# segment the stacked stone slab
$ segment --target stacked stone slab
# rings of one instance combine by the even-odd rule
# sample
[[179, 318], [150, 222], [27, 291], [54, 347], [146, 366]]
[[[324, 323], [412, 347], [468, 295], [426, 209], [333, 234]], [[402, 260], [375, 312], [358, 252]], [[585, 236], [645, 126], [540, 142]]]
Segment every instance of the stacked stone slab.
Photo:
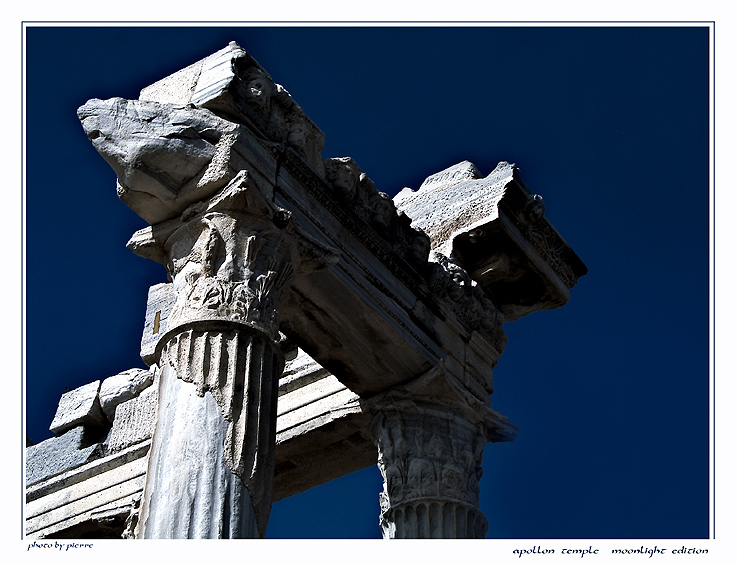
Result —
[[134, 368], [102, 380], [98, 380], [68, 392], [62, 396], [50, 430], [61, 435], [26, 448], [26, 536], [83, 538], [88, 536], [118, 538], [122, 535], [139, 499], [143, 483], [155, 409], [155, 402], [137, 428], [131, 427], [124, 415], [128, 407], [145, 404], [155, 391], [152, 371]]
[[[141, 447], [148, 460], [145, 477], [136, 476], [139, 498], [128, 505], [127, 534], [141, 538], [263, 537], [272, 501], [377, 462], [384, 477], [380, 522], [385, 538], [484, 538], [489, 524], [479, 508], [478, 481], [484, 444], [514, 440], [518, 428], [491, 408], [492, 372], [507, 343], [502, 324], [538, 310], [556, 308], [568, 302], [570, 289], [587, 269], [544, 217], [542, 198], [530, 192], [513, 166], [503, 162], [485, 178], [468, 161], [429, 177], [416, 192], [408, 188], [393, 199], [379, 190], [352, 158], [322, 158], [324, 135], [284, 89], [244, 50], [234, 44], [142, 90], [139, 100], [91, 100], [77, 112], [89, 139], [116, 172], [118, 196], [151, 225], [133, 235], [128, 245], [137, 254], [165, 265], [171, 281], [151, 287], [141, 343], [141, 357], [151, 368], [153, 387], [131, 375], [137, 385], [111, 389], [115, 412], [108, 446], [124, 454]], [[184, 486], [199, 485], [193, 498]]]
[[[112, 423], [102, 429], [91, 429], [83, 424], [26, 449], [26, 536], [39, 538], [130, 537], [137, 520], [158, 399], [158, 382], [153, 379], [153, 372], [139, 369], [128, 370], [110, 378], [112, 384], [119, 384], [124, 376], [147, 374], [143, 380], [153, 382], [132, 398], [117, 405]], [[376, 452], [367, 432], [370, 418], [361, 409], [358, 397], [303, 352], [296, 349], [289, 353], [284, 373], [279, 384], [274, 500], [280, 500], [340, 476], [376, 464]], [[82, 386], [82, 390], [106, 391], [105, 380]], [[58, 412], [65, 412], [70, 396], [66, 393]]]

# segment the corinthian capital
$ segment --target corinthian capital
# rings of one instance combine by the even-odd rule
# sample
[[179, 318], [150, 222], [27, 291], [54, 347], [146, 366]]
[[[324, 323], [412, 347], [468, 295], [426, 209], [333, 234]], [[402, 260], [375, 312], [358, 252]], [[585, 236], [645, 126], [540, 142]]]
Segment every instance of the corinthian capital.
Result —
[[290, 284], [297, 273], [328, 267], [336, 262], [338, 257], [336, 252], [311, 238], [292, 222], [290, 214], [267, 200], [245, 171], [241, 171], [221, 192], [208, 200], [191, 205], [177, 218], [141, 230], [132, 237], [128, 245], [135, 253], [155, 260], [165, 265], [173, 285], [176, 301], [168, 322], [169, 334], [178, 327], [201, 321], [232, 323], [250, 326], [276, 339], [279, 325], [278, 308], [288, 295]]
[[168, 267], [177, 299], [170, 320], [170, 328], [198, 320], [220, 320], [247, 324], [258, 328], [275, 339], [279, 328], [277, 310], [288, 291], [289, 286], [299, 264], [299, 257], [296, 243], [270, 222], [251, 214], [233, 211], [200, 213], [173, 233], [165, 244], [168, 254]]
[[441, 404], [408, 399], [401, 399], [385, 405], [372, 421], [371, 429], [376, 439], [379, 455], [378, 464], [384, 480], [384, 491], [381, 495], [381, 526], [385, 538], [484, 538], [488, 528], [488, 522], [479, 508], [479, 492], [478, 481], [482, 475], [481, 462], [486, 439], [476, 427], [463, 418], [454, 410]]

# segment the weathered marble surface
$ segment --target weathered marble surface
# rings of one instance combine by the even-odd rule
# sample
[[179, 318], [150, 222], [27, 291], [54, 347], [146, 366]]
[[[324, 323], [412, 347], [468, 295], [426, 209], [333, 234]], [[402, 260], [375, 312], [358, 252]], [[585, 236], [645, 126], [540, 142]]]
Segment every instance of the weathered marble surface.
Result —
[[[143, 489], [146, 460], [154, 428], [158, 396], [158, 380], [133, 398], [117, 406], [111, 430], [107, 438], [86, 436], [82, 426], [26, 449], [28, 495], [27, 536], [52, 537], [61, 532], [119, 537], [130, 518], [137, 525], [139, 514], [138, 505]], [[274, 500], [279, 500], [376, 463], [376, 449], [367, 430], [371, 416], [362, 406], [358, 397], [303, 352], [294, 351], [288, 358], [286, 368], [279, 382], [279, 397], [276, 433]], [[140, 470], [134, 482], [125, 484], [136, 488], [119, 500], [115, 499], [116, 484], [131, 480], [126, 470]], [[101, 490], [106, 494], [96, 499], [94, 494]], [[72, 496], [69, 488], [78, 484]]]
[[472, 163], [465, 161], [427, 178], [416, 192], [406, 187], [394, 199], [398, 209], [413, 219], [412, 225], [428, 234], [432, 248], [465, 270], [500, 311], [507, 322], [539, 310], [558, 308], [570, 299], [569, 291], [588, 270], [585, 266], [544, 216], [545, 206], [542, 196], [533, 193], [520, 178], [519, 172], [513, 164], [502, 162], [485, 178]]
[[233, 41], [228, 46], [198, 62], [141, 90], [140, 100], [195, 106], [209, 109], [236, 122], [248, 124], [254, 133], [266, 141], [289, 147], [317, 172], [322, 173], [321, 155], [325, 136], [307, 116], [282, 85], [275, 83], [266, 70], [249, 54]]
[[175, 297], [172, 283], [162, 283], [151, 286], [149, 290], [144, 320], [144, 327], [141, 339], [141, 347], [140, 354], [143, 361], [150, 366], [156, 362], [155, 350], [161, 336], [165, 334], [168, 326], [168, 319], [175, 302]]
[[[306, 234], [291, 218], [290, 214], [267, 199], [256, 180], [245, 170], [238, 173], [219, 193], [184, 210], [181, 216], [136, 233], [131, 243], [140, 254], [164, 261], [172, 282], [170, 299], [174, 302], [165, 319], [165, 331], [159, 321], [154, 357], [168, 383], [160, 386], [159, 410], [152, 442], [152, 456], [142, 505], [141, 538], [264, 536], [272, 499], [278, 379], [283, 368], [279, 309], [295, 276], [327, 267], [338, 260], [336, 252]], [[206, 416], [199, 427], [169, 424], [180, 419], [180, 404]], [[189, 498], [179, 485], [183, 477], [188, 477], [186, 485], [195, 485], [205, 499]], [[210, 501], [231, 501], [217, 513], [199, 513]], [[172, 385], [172, 379], [194, 385], [195, 399], [188, 388]], [[210, 399], [219, 407], [221, 419], [210, 416]], [[195, 447], [185, 460], [180, 457], [183, 450]], [[167, 501], [189, 501], [186, 505], [170, 505]], [[207, 445], [200, 437], [220, 439]], [[213, 458], [225, 467], [213, 466]]]
[[[256, 538], [261, 535], [250, 495], [240, 477], [234, 474], [222, 446], [229, 443], [228, 434], [229, 424], [223, 417], [221, 409], [209, 391], [200, 397], [194, 384], [183, 382], [169, 366], [164, 365], [159, 392], [160, 406], [167, 408], [166, 418], [158, 418], [148, 464], [148, 469], [138, 524], [137, 538]], [[157, 435], [162, 442], [156, 442]]]
[[[324, 174], [285, 140], [278, 127], [297, 107], [282, 104], [283, 92], [239, 47], [231, 45], [213, 59], [213, 73], [206, 75], [204, 63], [198, 74], [191, 69], [183, 74], [182, 92], [176, 90], [174, 78], [148, 92], [166, 115], [175, 111], [172, 101], [181, 104], [183, 92], [188, 92], [192, 104], [204, 104], [213, 111], [214, 121], [226, 118], [249, 130], [250, 135], [239, 135], [232, 147], [252, 181], [267, 199], [288, 211], [294, 223], [322, 245], [337, 250], [341, 259], [334, 268], [295, 277], [291, 292], [280, 313], [285, 332], [296, 339], [300, 345], [355, 392], [371, 395], [424, 373], [453, 351], [463, 358], [464, 344], [473, 332], [486, 333], [496, 349], [502, 351], [506, 340], [501, 325], [503, 321], [492, 302], [484, 300], [472, 279], [457, 265], [428, 260], [430, 243], [426, 235], [410, 226], [411, 219], [397, 210], [390, 198], [379, 190], [351, 158], [321, 159]], [[115, 148], [126, 148], [129, 130], [138, 129], [140, 101], [130, 101], [130, 109], [117, 114], [121, 101], [91, 104], [97, 113], [114, 113], [132, 121], [133, 125], [107, 135], [105, 143]], [[164, 232], [163, 223], [153, 225], [149, 235], [136, 234], [129, 244], [135, 252], [165, 264], [167, 255], [141, 243], [157, 232]], [[123, 174], [144, 162], [148, 141], [125, 152], [113, 152]], [[96, 120], [108, 123], [114, 119], [95, 117], [89, 108], [80, 111], [87, 132], [96, 136]], [[190, 197], [176, 197], [166, 200], [167, 214], [185, 213]], [[141, 178], [141, 206], [149, 202], [145, 197], [146, 177]], [[319, 139], [307, 136], [309, 148], [320, 148]], [[255, 88], [249, 69], [254, 69], [262, 88]], [[195, 123], [200, 123], [205, 108], [195, 108]], [[408, 344], [400, 353], [395, 344]], [[163, 160], [157, 171], [170, 166]], [[204, 76], [213, 84], [204, 88]], [[162, 143], [170, 143], [164, 130]], [[190, 152], [185, 142], [182, 153]], [[124, 179], [122, 183], [135, 192]], [[158, 150], [151, 157], [158, 159]]]
[[149, 443], [143, 442], [117, 453], [100, 457], [86, 463], [77, 463], [61, 473], [37, 482], [26, 489], [25, 535], [32, 538], [86, 538], [90, 537], [119, 538], [125, 527], [125, 523], [135, 509], [143, 487]]
[[[133, 368], [101, 381], [97, 380], [62, 395], [52, 426], [60, 435], [26, 448], [26, 482], [29, 486], [96, 460], [150, 438], [156, 411], [156, 395], [152, 396], [153, 373], [148, 370]], [[105, 407], [108, 413], [102, 413]]]
[[118, 452], [131, 446], [150, 439], [154, 428], [158, 403], [158, 377], [150, 385], [135, 397], [118, 405], [115, 411], [115, 416], [108, 440], [108, 453]]
[[90, 433], [85, 431], [85, 427], [80, 425], [67, 431], [59, 437], [51, 438], [32, 446], [26, 448], [26, 484], [31, 485], [72, 468], [82, 465], [103, 455], [103, 448], [100, 439], [97, 435], [90, 437]]
[[244, 128], [205, 110], [191, 107], [185, 108], [148, 101], [133, 101], [116, 98], [108, 100], [92, 99], [78, 109], [78, 116], [89, 139], [114, 170], [118, 178], [118, 196], [142, 217], [153, 224], [177, 215], [190, 204], [210, 195], [230, 181], [245, 164], [232, 149], [239, 137], [244, 135]]
[[117, 406], [126, 401], [133, 399], [142, 391], [148, 387], [153, 383], [154, 376], [152, 372], [146, 369], [132, 368], [103, 380], [98, 393], [101, 407], [109, 421], [113, 422]]
[[107, 420], [102, 411], [98, 394], [102, 382], [98, 380], [67, 392], [62, 395], [54, 418], [49, 429], [56, 434], [61, 434], [70, 429], [83, 425], [94, 427], [107, 427]]
[[384, 479], [384, 490], [380, 496], [381, 512], [381, 526], [384, 538], [484, 538], [488, 530], [488, 521], [479, 508], [479, 491], [478, 482], [482, 474], [481, 461], [486, 439], [477, 428], [456, 412], [443, 404], [414, 397], [396, 399], [384, 405], [372, 422], [372, 430], [376, 436], [379, 453], [378, 465]]
[[[352, 158], [321, 158], [325, 138], [286, 91], [246, 52], [233, 44], [142, 91], [140, 100], [91, 100], [78, 111], [87, 135], [118, 175], [118, 196], [152, 225], [131, 237], [130, 249], [165, 265], [172, 282], [151, 288], [141, 349], [145, 362], [161, 368], [159, 407], [138, 528], [143, 538], [263, 536], [272, 497], [272, 477], [290, 478], [293, 491], [350, 466], [334, 455], [328, 466], [296, 478], [311, 448], [318, 445], [331, 455], [351, 450], [361, 462], [371, 444], [368, 422], [373, 415], [373, 431], [386, 479], [383, 517], [386, 536], [480, 537], [486, 533], [486, 520], [478, 509], [477, 481], [484, 442], [514, 440], [518, 428], [491, 408], [492, 372], [507, 343], [502, 324], [536, 310], [560, 307], [585, 267], [544, 217], [542, 198], [529, 192], [512, 165], [502, 163], [486, 178], [468, 161], [430, 177], [417, 192], [404, 191], [394, 200], [378, 189]], [[305, 359], [283, 383], [277, 409], [277, 384], [285, 344], [296, 345], [316, 360], [317, 368]], [[415, 443], [413, 480], [397, 483], [392, 467], [404, 467], [402, 444]], [[283, 455], [281, 469], [274, 464], [277, 441]]]

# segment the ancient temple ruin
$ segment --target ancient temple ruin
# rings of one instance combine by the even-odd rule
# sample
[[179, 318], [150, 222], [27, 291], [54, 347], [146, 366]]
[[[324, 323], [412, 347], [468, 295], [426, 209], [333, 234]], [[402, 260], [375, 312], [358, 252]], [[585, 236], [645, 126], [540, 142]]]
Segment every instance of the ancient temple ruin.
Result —
[[50, 429], [59, 436], [27, 448], [26, 535], [32, 537], [225, 538], [264, 537], [272, 502], [377, 463], [384, 478], [380, 523], [384, 538], [483, 538], [489, 525], [479, 506], [478, 482], [485, 443], [513, 441], [518, 427], [491, 408], [492, 372], [508, 341], [502, 325], [538, 310], [561, 307], [586, 268], [545, 217], [543, 200], [522, 182], [514, 165], [503, 162], [485, 175], [467, 161], [430, 176], [417, 190], [405, 189], [393, 198], [380, 191], [352, 158], [322, 158], [324, 135], [286, 91], [239, 45], [234, 44], [142, 90], [138, 100], [89, 100], [77, 113], [94, 147], [116, 172], [118, 197], [151, 225], [131, 236], [128, 246], [134, 253], [165, 265], [170, 279], [149, 289], [140, 354], [149, 369], [128, 370], [64, 394]]

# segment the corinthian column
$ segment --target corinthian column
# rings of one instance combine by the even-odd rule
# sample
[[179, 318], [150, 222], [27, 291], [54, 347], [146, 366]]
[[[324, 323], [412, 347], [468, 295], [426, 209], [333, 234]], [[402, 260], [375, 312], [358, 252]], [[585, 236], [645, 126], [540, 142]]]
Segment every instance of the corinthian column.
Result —
[[153, 227], [136, 239], [135, 248], [155, 247], [165, 260], [177, 296], [164, 334], [157, 343], [157, 359], [161, 372], [157, 421], [152, 443], [137, 536], [141, 538], [239, 538], [264, 536], [272, 501], [277, 389], [284, 362], [279, 346], [279, 308], [300, 265], [300, 246], [287, 216], [268, 203], [250, 183], [244, 172], [216, 197], [188, 208], [177, 220]]
[[384, 538], [484, 538], [488, 529], [488, 521], [479, 508], [479, 492], [478, 481], [482, 474], [481, 461], [486, 438], [456, 410], [441, 403], [405, 399], [385, 404], [372, 421], [371, 429], [378, 445], [378, 464], [384, 480], [383, 491], [380, 495], [381, 512], [380, 523]]

